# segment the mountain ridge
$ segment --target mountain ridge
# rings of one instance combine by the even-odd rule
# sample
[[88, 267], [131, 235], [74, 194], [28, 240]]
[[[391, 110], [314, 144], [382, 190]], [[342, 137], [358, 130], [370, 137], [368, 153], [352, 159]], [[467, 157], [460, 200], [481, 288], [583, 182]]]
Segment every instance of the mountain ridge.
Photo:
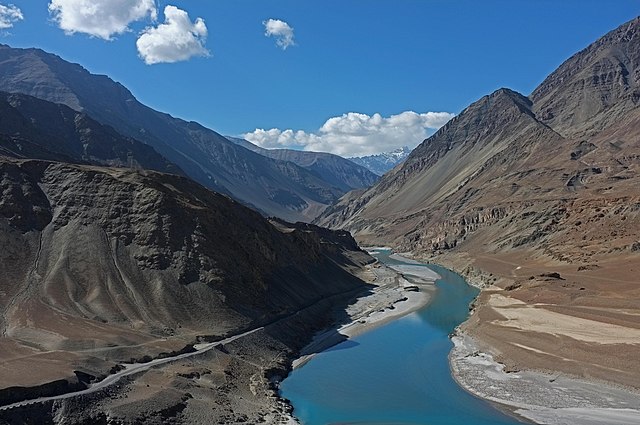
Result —
[[227, 136], [227, 138], [234, 143], [259, 154], [273, 159], [291, 162], [310, 171], [325, 181], [345, 192], [368, 187], [377, 181], [378, 176], [361, 166], [349, 160], [334, 154], [322, 152], [300, 151], [288, 149], [264, 149], [244, 139]]
[[0, 150], [4, 155], [59, 161], [155, 170], [161, 172], [184, 175], [183, 171], [160, 155], [151, 147], [134, 139], [122, 136], [110, 127], [101, 125], [86, 114], [75, 111], [62, 104], [57, 104], [41, 100], [37, 98], [17, 93], [11, 94], [0, 91]]
[[295, 164], [271, 159], [235, 145], [219, 134], [193, 121], [188, 122], [154, 110], [137, 101], [131, 92], [122, 85], [103, 75], [93, 75], [78, 64], [72, 64], [56, 56], [39, 49], [16, 49], [2, 44], [0, 48], [0, 90], [27, 94], [44, 100], [65, 104], [71, 108], [85, 113], [101, 123], [112, 127], [121, 134], [135, 139], [152, 146], [155, 150], [184, 171], [197, 182], [215, 191], [225, 193], [262, 212], [266, 215], [274, 215], [290, 221], [309, 221], [342, 195], [343, 191]]
[[[612, 31], [564, 62], [527, 97], [508, 89], [500, 89], [476, 101], [416, 148], [402, 165], [389, 172], [369, 190], [346, 195], [316, 220], [318, 224], [351, 231], [360, 243], [383, 244], [454, 269], [478, 285], [490, 288], [482, 293], [475, 305], [476, 312], [461, 330], [477, 339], [481, 347], [511, 370], [534, 369], [608, 381], [637, 388], [640, 367], [630, 360], [637, 354], [638, 345], [615, 344], [615, 357], [601, 355], [613, 349], [613, 344], [590, 344], [582, 337], [569, 331], [566, 324], [588, 317], [591, 331], [604, 335], [612, 323], [635, 330], [640, 324], [635, 317], [622, 320], [618, 312], [640, 312], [636, 271], [640, 242], [640, 105], [637, 87], [640, 83], [640, 17]], [[548, 330], [531, 325], [529, 312], [534, 310], [537, 319], [550, 324]], [[523, 307], [517, 314], [506, 305]], [[616, 362], [616, 371], [609, 369], [611, 360]], [[571, 360], [558, 364], [557, 357]]]
[[407, 146], [388, 152], [384, 152], [380, 154], [357, 157], [350, 157], [349, 160], [365, 167], [375, 174], [382, 176], [407, 158], [411, 151]]

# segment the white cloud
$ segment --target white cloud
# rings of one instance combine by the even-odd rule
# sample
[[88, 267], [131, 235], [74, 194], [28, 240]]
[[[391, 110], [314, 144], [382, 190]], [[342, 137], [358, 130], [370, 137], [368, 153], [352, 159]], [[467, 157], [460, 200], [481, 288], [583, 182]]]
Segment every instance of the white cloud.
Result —
[[309, 133], [302, 131], [272, 129], [268, 130], [258, 129], [243, 135], [244, 138], [264, 148], [285, 148], [315, 151], [328, 152], [348, 157], [376, 154], [393, 150], [403, 146], [414, 147], [428, 137], [430, 130], [438, 129], [452, 118], [454, 114], [443, 112], [430, 112], [419, 114], [412, 111], [407, 111], [384, 118], [379, 113], [372, 116], [352, 112], [328, 119], [316, 133]]
[[156, 19], [157, 13], [154, 0], [51, 0], [48, 7], [50, 12], [60, 28], [68, 34], [73, 34], [77, 32], [84, 33], [107, 40], [111, 39], [114, 35], [123, 33], [129, 30], [129, 23], [147, 18]]
[[265, 27], [265, 36], [270, 37], [275, 37], [277, 46], [285, 50], [289, 47], [295, 45], [294, 34], [294, 29], [287, 23], [283, 21], [276, 19], [270, 19], [262, 23]]
[[170, 63], [187, 60], [195, 56], [209, 56], [210, 52], [204, 47], [208, 32], [207, 28], [203, 19], [198, 17], [192, 24], [187, 12], [170, 5], [165, 7], [164, 13], [165, 17], [165, 23], [152, 27], [147, 28], [138, 39], [136, 45], [141, 58], [148, 64], [165, 63]]
[[24, 16], [19, 8], [11, 4], [7, 5], [7, 6], [0, 4], [0, 29], [7, 29], [12, 27], [16, 22], [24, 19]]

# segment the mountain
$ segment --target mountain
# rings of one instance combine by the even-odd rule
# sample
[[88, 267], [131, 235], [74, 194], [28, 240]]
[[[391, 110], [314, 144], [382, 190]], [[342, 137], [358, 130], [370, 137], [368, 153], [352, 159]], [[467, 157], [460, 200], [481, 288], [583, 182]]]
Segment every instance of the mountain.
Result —
[[393, 151], [379, 154], [359, 157], [353, 157], [347, 159], [366, 168], [377, 175], [381, 176], [402, 162], [407, 158], [411, 151], [406, 145], [405, 147], [399, 148]]
[[259, 154], [273, 159], [291, 162], [308, 170], [329, 184], [340, 189], [345, 193], [352, 190], [366, 188], [372, 185], [378, 180], [378, 176], [366, 168], [340, 156], [327, 153], [317, 152], [301, 151], [286, 149], [264, 149], [244, 139], [229, 137], [226, 137], [234, 143]]
[[0, 92], [0, 154], [21, 158], [34, 158], [79, 163], [155, 170], [162, 172], [184, 175], [182, 171], [159, 154], [150, 146], [119, 134], [110, 127], [101, 125], [86, 115], [61, 104], [56, 104], [25, 95]]
[[621, 26], [603, 37], [566, 61], [554, 72], [545, 79], [542, 83], [531, 95], [536, 115], [543, 123], [550, 126], [564, 136], [572, 138], [589, 137], [607, 128], [614, 122], [623, 119], [628, 111], [637, 108], [640, 96], [640, 78], [637, 72], [640, 62], [640, 51], [638, 51], [638, 19]]
[[38, 49], [17, 49], [0, 44], [0, 90], [12, 93], [22, 93], [50, 102], [63, 104], [78, 112], [86, 114], [100, 123], [114, 128], [118, 133], [148, 144], [168, 160], [184, 171], [189, 177], [208, 188], [227, 194], [267, 215], [277, 216], [290, 221], [309, 221], [342, 195], [344, 191], [326, 182], [304, 168], [289, 162], [267, 158], [236, 145], [217, 133], [194, 122], [188, 122], [154, 110], [138, 102], [129, 90], [105, 76], [91, 74], [79, 65], [69, 63], [58, 57]]
[[[266, 220], [256, 212], [184, 177], [151, 171], [0, 157], [0, 287], [0, 358], [5, 367], [0, 388], [0, 404], [67, 391], [119, 370], [115, 365], [137, 359], [143, 362], [177, 352], [189, 352], [195, 342], [213, 341], [256, 329], [246, 343], [226, 344], [222, 351], [248, 344], [252, 363], [268, 357], [264, 370], [245, 375], [236, 367], [203, 355], [206, 367], [222, 369], [208, 372], [216, 383], [233, 373], [236, 383], [248, 378], [259, 402], [275, 401], [269, 379], [276, 373], [284, 374], [288, 361], [312, 336], [315, 331], [327, 325], [331, 313], [367, 286], [352, 274], [372, 258], [360, 250], [347, 232], [328, 230], [309, 225]], [[51, 423], [63, 408], [64, 423], [86, 423], [92, 419], [122, 415], [135, 418], [125, 423], [156, 423], [155, 415], [165, 421], [181, 412], [169, 410], [188, 402], [182, 398], [188, 385], [193, 395], [205, 390], [181, 368], [166, 383], [169, 389], [141, 384], [142, 404], [127, 411], [136, 402], [134, 397], [123, 404], [120, 385], [100, 394], [11, 412], [0, 411], [1, 423]], [[232, 391], [204, 397], [203, 401], [194, 401], [195, 413], [181, 414], [185, 424], [203, 415], [197, 411], [209, 403], [206, 412], [225, 410], [217, 404], [238, 396]], [[224, 352], [215, 350], [211, 355], [224, 356]], [[152, 370], [142, 380], [155, 377]], [[221, 382], [213, 387], [225, 390]]]
[[[534, 368], [611, 381], [637, 387], [640, 368], [632, 359], [637, 353], [638, 343], [618, 344], [608, 338], [612, 324], [620, 327], [620, 343], [625, 330], [640, 328], [637, 271], [640, 249], [640, 17], [616, 29], [566, 61], [527, 97], [505, 88], [479, 99], [416, 148], [402, 165], [387, 173], [377, 184], [364, 192], [349, 194], [315, 221], [319, 224], [349, 230], [363, 243], [387, 244], [457, 270], [474, 282], [492, 286], [476, 301], [477, 313], [463, 329], [475, 337], [511, 370]], [[589, 330], [591, 337], [571, 330], [573, 325]]]

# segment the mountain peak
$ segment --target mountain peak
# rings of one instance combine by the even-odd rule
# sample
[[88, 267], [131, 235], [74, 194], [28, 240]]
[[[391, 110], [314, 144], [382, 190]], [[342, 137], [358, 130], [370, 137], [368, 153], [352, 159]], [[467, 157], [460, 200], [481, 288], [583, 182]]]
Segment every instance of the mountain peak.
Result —
[[397, 165], [401, 163], [408, 157], [412, 150], [407, 146], [403, 146], [392, 151], [383, 153], [365, 156], [348, 158], [351, 161], [365, 167], [372, 172], [380, 176], [391, 170]]
[[508, 98], [512, 100], [517, 103], [525, 105], [529, 108], [532, 104], [532, 101], [530, 99], [518, 92], [509, 88], [503, 87], [494, 91], [489, 97], [492, 98], [498, 98], [503, 96]]
[[567, 60], [538, 86], [529, 97], [535, 104], [534, 111], [539, 119], [564, 136], [591, 135], [601, 131], [628, 111], [636, 107], [640, 98], [640, 73], [635, 71], [640, 68], [640, 16], [613, 30]]
[[513, 124], [519, 124], [524, 114], [535, 121], [535, 116], [531, 110], [532, 104], [531, 100], [516, 91], [506, 88], [501, 88], [481, 98], [468, 107], [415, 149], [408, 158], [406, 164], [409, 165], [418, 160], [423, 163], [425, 158], [430, 158], [429, 163], [435, 161], [450, 150], [456, 145], [461, 143], [472, 145], [478, 142], [493, 140], [489, 135], [503, 132], [505, 128]]

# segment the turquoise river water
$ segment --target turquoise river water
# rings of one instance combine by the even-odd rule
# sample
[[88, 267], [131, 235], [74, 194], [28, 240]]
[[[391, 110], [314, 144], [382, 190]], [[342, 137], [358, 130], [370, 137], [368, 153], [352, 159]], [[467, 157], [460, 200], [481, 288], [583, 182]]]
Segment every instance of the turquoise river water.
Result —
[[[436, 290], [431, 302], [421, 310], [337, 345], [317, 355], [309, 362], [294, 371], [281, 384], [281, 395], [290, 400], [294, 408], [294, 415], [305, 425], [345, 424], [402, 425], [514, 425], [523, 423], [497, 410], [493, 405], [467, 393], [452, 378], [447, 356], [453, 346], [448, 335], [467, 318], [470, 304], [479, 291], [467, 284], [461, 276], [441, 267], [429, 265], [443, 278], [436, 282]], [[388, 264], [409, 264], [389, 258], [390, 251], [383, 250], [374, 256]]]

